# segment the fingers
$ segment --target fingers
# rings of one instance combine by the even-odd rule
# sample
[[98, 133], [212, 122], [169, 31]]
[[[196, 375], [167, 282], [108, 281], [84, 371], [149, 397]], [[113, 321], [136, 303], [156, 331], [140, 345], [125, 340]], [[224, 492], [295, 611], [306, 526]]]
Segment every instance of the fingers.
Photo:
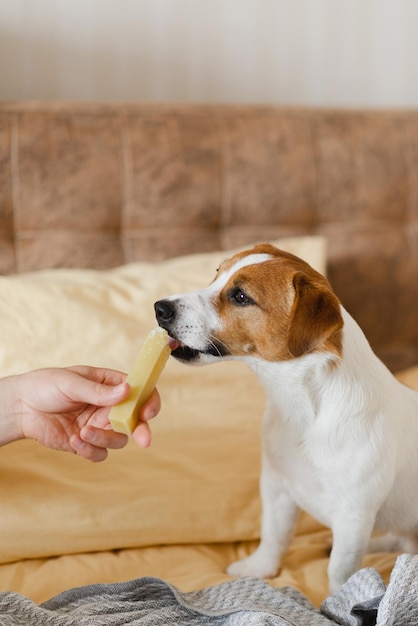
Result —
[[103, 461], [107, 458], [108, 454], [108, 450], [105, 448], [98, 448], [89, 444], [85, 442], [77, 435], [73, 435], [70, 439], [70, 444], [75, 453], [80, 456], [84, 458], [93, 462], [98, 462]]
[[160, 396], [158, 390], [154, 388], [153, 392], [146, 402], [142, 407], [140, 411], [140, 420], [147, 422], [156, 416], [159, 412], [161, 408], [161, 401]]
[[128, 443], [128, 438], [125, 434], [116, 432], [110, 429], [99, 429], [87, 425], [80, 430], [80, 438], [85, 442], [97, 447], [104, 448], [119, 449], [124, 447]]
[[149, 447], [151, 443], [151, 432], [148, 421], [155, 417], [159, 413], [161, 406], [161, 399], [158, 390], [155, 388], [151, 396], [143, 406], [140, 411], [140, 418], [138, 424], [132, 433], [132, 437], [137, 444], [138, 445], [143, 448]]
[[140, 422], [133, 432], [132, 437], [137, 444], [138, 445], [143, 448], [149, 447], [151, 443], [151, 431], [149, 426], [147, 422]]
[[70, 439], [70, 444], [77, 454], [93, 462], [99, 462], [105, 460], [108, 455], [108, 449], [121, 449], [127, 444], [128, 440], [127, 434], [117, 433], [110, 429], [106, 430], [99, 429], [88, 426], [81, 428], [80, 435], [73, 435]]
[[[108, 455], [108, 449], [121, 449], [128, 443], [128, 436], [114, 431], [110, 428], [101, 428], [107, 421], [107, 416], [105, 421], [104, 414], [96, 414], [94, 419], [81, 428], [79, 435], [73, 435], [70, 439], [70, 444], [77, 454], [91, 461], [96, 462], [105, 460]], [[110, 406], [124, 399], [129, 394], [130, 386], [126, 383], [122, 383], [113, 387], [89, 381], [89, 392], [86, 386], [83, 391], [84, 400], [100, 406]], [[139, 422], [132, 434], [134, 441], [142, 448], [148, 448], [151, 443], [151, 432], [148, 422], [159, 413], [161, 406], [161, 400], [157, 389], [154, 390], [150, 397], [140, 410]], [[86, 396], [87, 392], [101, 394], [100, 400], [91, 396], [89, 401]]]

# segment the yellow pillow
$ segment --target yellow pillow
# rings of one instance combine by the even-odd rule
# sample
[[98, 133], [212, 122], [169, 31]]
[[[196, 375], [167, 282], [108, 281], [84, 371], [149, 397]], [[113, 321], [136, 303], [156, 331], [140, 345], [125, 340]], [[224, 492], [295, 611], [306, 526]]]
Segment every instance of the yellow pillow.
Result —
[[414, 366], [402, 371], [397, 374], [397, 378], [404, 384], [418, 390], [418, 366]]
[[[113, 451], [105, 463], [95, 465], [68, 454], [48, 450], [31, 441], [17, 442], [0, 449], [0, 563], [25, 558], [162, 544], [214, 542], [255, 539], [259, 532], [259, 425], [265, 399], [255, 377], [241, 363], [223, 363], [203, 368], [188, 367], [170, 359], [158, 385], [162, 400], [162, 413], [152, 422], [153, 444], [149, 450], [141, 450], [131, 442], [123, 451]], [[229, 256], [229, 252], [215, 252], [178, 258], [154, 264], [136, 263], [104, 272], [85, 270], [50, 270], [0, 278], [0, 326], [2, 330], [0, 349], [0, 377], [38, 367], [63, 366], [81, 363], [129, 370], [145, 336], [155, 324], [153, 306], [155, 300], [170, 294], [203, 287], [210, 282], [221, 260]], [[279, 240], [277, 245], [304, 258], [320, 271], [325, 272], [325, 241], [320, 236]]]

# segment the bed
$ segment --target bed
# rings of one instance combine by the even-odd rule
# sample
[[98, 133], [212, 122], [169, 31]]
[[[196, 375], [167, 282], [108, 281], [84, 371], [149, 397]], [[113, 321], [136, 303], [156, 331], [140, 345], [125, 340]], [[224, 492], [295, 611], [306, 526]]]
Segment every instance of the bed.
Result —
[[[414, 111], [354, 111], [235, 105], [21, 103], [0, 104], [0, 326], [0, 376], [39, 367], [90, 364], [128, 371], [148, 331], [155, 326], [152, 302], [164, 296], [207, 284], [230, 251], [261, 241], [270, 241], [304, 258], [328, 276], [340, 300], [361, 325], [377, 354], [405, 383], [418, 388], [418, 113]], [[193, 369], [170, 360], [158, 384], [163, 410], [153, 422], [152, 448], [141, 450], [132, 443], [96, 466], [68, 454], [47, 450], [29, 440], [0, 448], [0, 590], [23, 595], [38, 605], [64, 591], [89, 585], [123, 583], [144, 577], [161, 580], [183, 594], [234, 582], [224, 571], [229, 563], [255, 549], [259, 536], [259, 427], [265, 398], [254, 376], [238, 362]], [[266, 583], [270, 589], [292, 588], [318, 608], [327, 596], [327, 566], [331, 532], [303, 512], [279, 575]], [[374, 570], [386, 585], [399, 555], [382, 553], [365, 556], [363, 566]]]

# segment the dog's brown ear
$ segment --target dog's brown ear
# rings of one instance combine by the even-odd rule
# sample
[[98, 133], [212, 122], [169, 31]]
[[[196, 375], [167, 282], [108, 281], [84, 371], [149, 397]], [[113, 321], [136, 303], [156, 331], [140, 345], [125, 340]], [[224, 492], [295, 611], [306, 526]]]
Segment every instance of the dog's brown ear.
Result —
[[295, 299], [291, 310], [288, 334], [288, 345], [290, 353], [296, 357], [300, 356], [323, 344], [332, 335], [342, 328], [343, 323], [338, 300], [329, 287], [312, 281], [303, 273], [296, 273], [293, 279], [293, 283], [295, 290]]

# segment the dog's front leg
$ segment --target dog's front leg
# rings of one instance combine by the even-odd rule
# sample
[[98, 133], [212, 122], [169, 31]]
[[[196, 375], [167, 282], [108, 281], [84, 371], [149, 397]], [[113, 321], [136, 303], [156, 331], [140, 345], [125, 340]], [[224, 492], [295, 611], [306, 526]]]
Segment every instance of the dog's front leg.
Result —
[[339, 589], [341, 585], [347, 581], [350, 576], [360, 568], [362, 559], [367, 550], [367, 548], [374, 525], [375, 520], [375, 516], [373, 512], [360, 512], [353, 507], [350, 511], [346, 509], [339, 514], [332, 524], [333, 544], [328, 569], [329, 589], [332, 594]]
[[262, 506], [261, 541], [256, 551], [249, 556], [230, 565], [226, 572], [233, 576], [253, 576], [261, 578], [275, 577], [279, 569], [282, 555], [287, 549], [290, 542], [298, 511], [298, 507], [278, 483], [277, 477], [265, 462], [261, 475], [260, 487]]

